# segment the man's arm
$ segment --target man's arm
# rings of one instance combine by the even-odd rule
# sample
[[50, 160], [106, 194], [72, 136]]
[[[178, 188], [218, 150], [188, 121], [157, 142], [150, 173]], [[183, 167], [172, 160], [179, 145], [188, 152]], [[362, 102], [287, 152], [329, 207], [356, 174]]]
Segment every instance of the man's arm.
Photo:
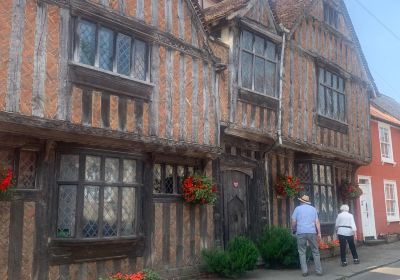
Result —
[[318, 236], [321, 240], [321, 235], [320, 222], [318, 218], [317, 218], [315, 222]]
[[296, 233], [297, 227], [297, 221], [294, 219], [292, 219], [292, 228], [291, 226], [293, 234], [295, 231]]

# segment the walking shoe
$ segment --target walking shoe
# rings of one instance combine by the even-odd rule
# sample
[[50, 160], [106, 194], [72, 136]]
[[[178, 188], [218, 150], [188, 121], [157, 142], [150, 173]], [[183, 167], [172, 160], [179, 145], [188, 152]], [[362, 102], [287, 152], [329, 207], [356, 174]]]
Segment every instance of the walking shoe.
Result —
[[306, 273], [302, 273], [303, 278], [304, 277], [306, 277], [310, 274]]
[[347, 262], [343, 262], [340, 264], [344, 267], [347, 266]]
[[316, 275], [319, 276], [323, 276], [323, 273], [321, 272], [317, 272]]
[[358, 259], [354, 259], [354, 264], [360, 264], [360, 260]]

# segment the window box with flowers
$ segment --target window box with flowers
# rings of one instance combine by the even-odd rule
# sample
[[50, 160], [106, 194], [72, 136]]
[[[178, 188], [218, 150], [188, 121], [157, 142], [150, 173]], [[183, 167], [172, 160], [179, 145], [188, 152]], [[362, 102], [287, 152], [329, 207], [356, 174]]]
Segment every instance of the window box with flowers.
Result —
[[287, 198], [287, 197], [291, 198], [299, 194], [303, 189], [303, 187], [301, 187], [301, 184], [300, 179], [294, 176], [283, 176], [283, 175], [279, 177], [278, 181], [275, 186], [275, 191], [278, 198]]
[[351, 182], [346, 180], [346, 181], [343, 182], [341, 188], [341, 194], [343, 199], [346, 200], [353, 200], [359, 198], [363, 193], [361, 189], [358, 184]]
[[338, 239], [335, 240], [326, 242], [322, 241], [319, 242], [319, 246], [321, 258], [333, 257], [340, 254], [339, 249], [340, 244]]
[[10, 197], [10, 190], [14, 187], [13, 172], [11, 168], [7, 167], [4, 163], [0, 163], [0, 200], [8, 200]]
[[183, 197], [185, 202], [193, 204], [213, 204], [217, 201], [216, 187], [212, 183], [211, 179], [203, 175], [194, 175], [186, 178], [183, 183]]
[[98, 280], [161, 280], [161, 277], [155, 272], [149, 269], [145, 269], [145, 270], [138, 272], [130, 274], [117, 273], [110, 276], [106, 278], [101, 278]]

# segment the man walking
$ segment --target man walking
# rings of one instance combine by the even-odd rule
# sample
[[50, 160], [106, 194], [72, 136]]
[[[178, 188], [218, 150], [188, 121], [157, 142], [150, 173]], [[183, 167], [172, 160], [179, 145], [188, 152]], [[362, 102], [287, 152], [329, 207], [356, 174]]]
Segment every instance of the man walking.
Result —
[[304, 277], [308, 276], [308, 269], [306, 259], [307, 240], [309, 244], [310, 244], [314, 261], [316, 273], [318, 276], [322, 276], [322, 269], [320, 259], [320, 255], [318, 246], [317, 237], [321, 240], [321, 235], [320, 224], [317, 213], [316, 209], [312, 206], [310, 204], [309, 196], [304, 195], [300, 198], [298, 198], [301, 204], [295, 208], [292, 217], [292, 230], [296, 232], [297, 238], [297, 243], [302, 273]]

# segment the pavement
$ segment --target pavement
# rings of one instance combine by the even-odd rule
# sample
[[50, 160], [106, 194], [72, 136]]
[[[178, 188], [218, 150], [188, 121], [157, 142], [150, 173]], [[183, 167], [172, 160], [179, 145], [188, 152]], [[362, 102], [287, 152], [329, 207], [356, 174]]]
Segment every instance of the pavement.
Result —
[[[400, 261], [400, 241], [382, 245], [368, 246], [364, 245], [357, 248], [358, 256], [359, 254], [360, 264], [353, 264], [350, 252], [347, 257], [348, 263], [348, 267], [342, 267], [340, 264], [340, 257], [334, 257], [322, 260], [322, 266], [324, 271], [323, 276], [316, 276], [312, 262], [309, 266], [309, 276], [305, 277], [302, 277], [300, 269], [294, 270], [284, 270], [262, 269], [258, 269], [247, 273], [239, 279], [251, 280], [262, 279], [294, 280], [299, 279], [304, 280], [308, 279], [339, 280], [343, 280], [358, 276], [359, 277], [365, 272], [375, 270], [381, 267], [390, 265]], [[215, 279], [223, 279], [221, 278], [212, 278]]]

